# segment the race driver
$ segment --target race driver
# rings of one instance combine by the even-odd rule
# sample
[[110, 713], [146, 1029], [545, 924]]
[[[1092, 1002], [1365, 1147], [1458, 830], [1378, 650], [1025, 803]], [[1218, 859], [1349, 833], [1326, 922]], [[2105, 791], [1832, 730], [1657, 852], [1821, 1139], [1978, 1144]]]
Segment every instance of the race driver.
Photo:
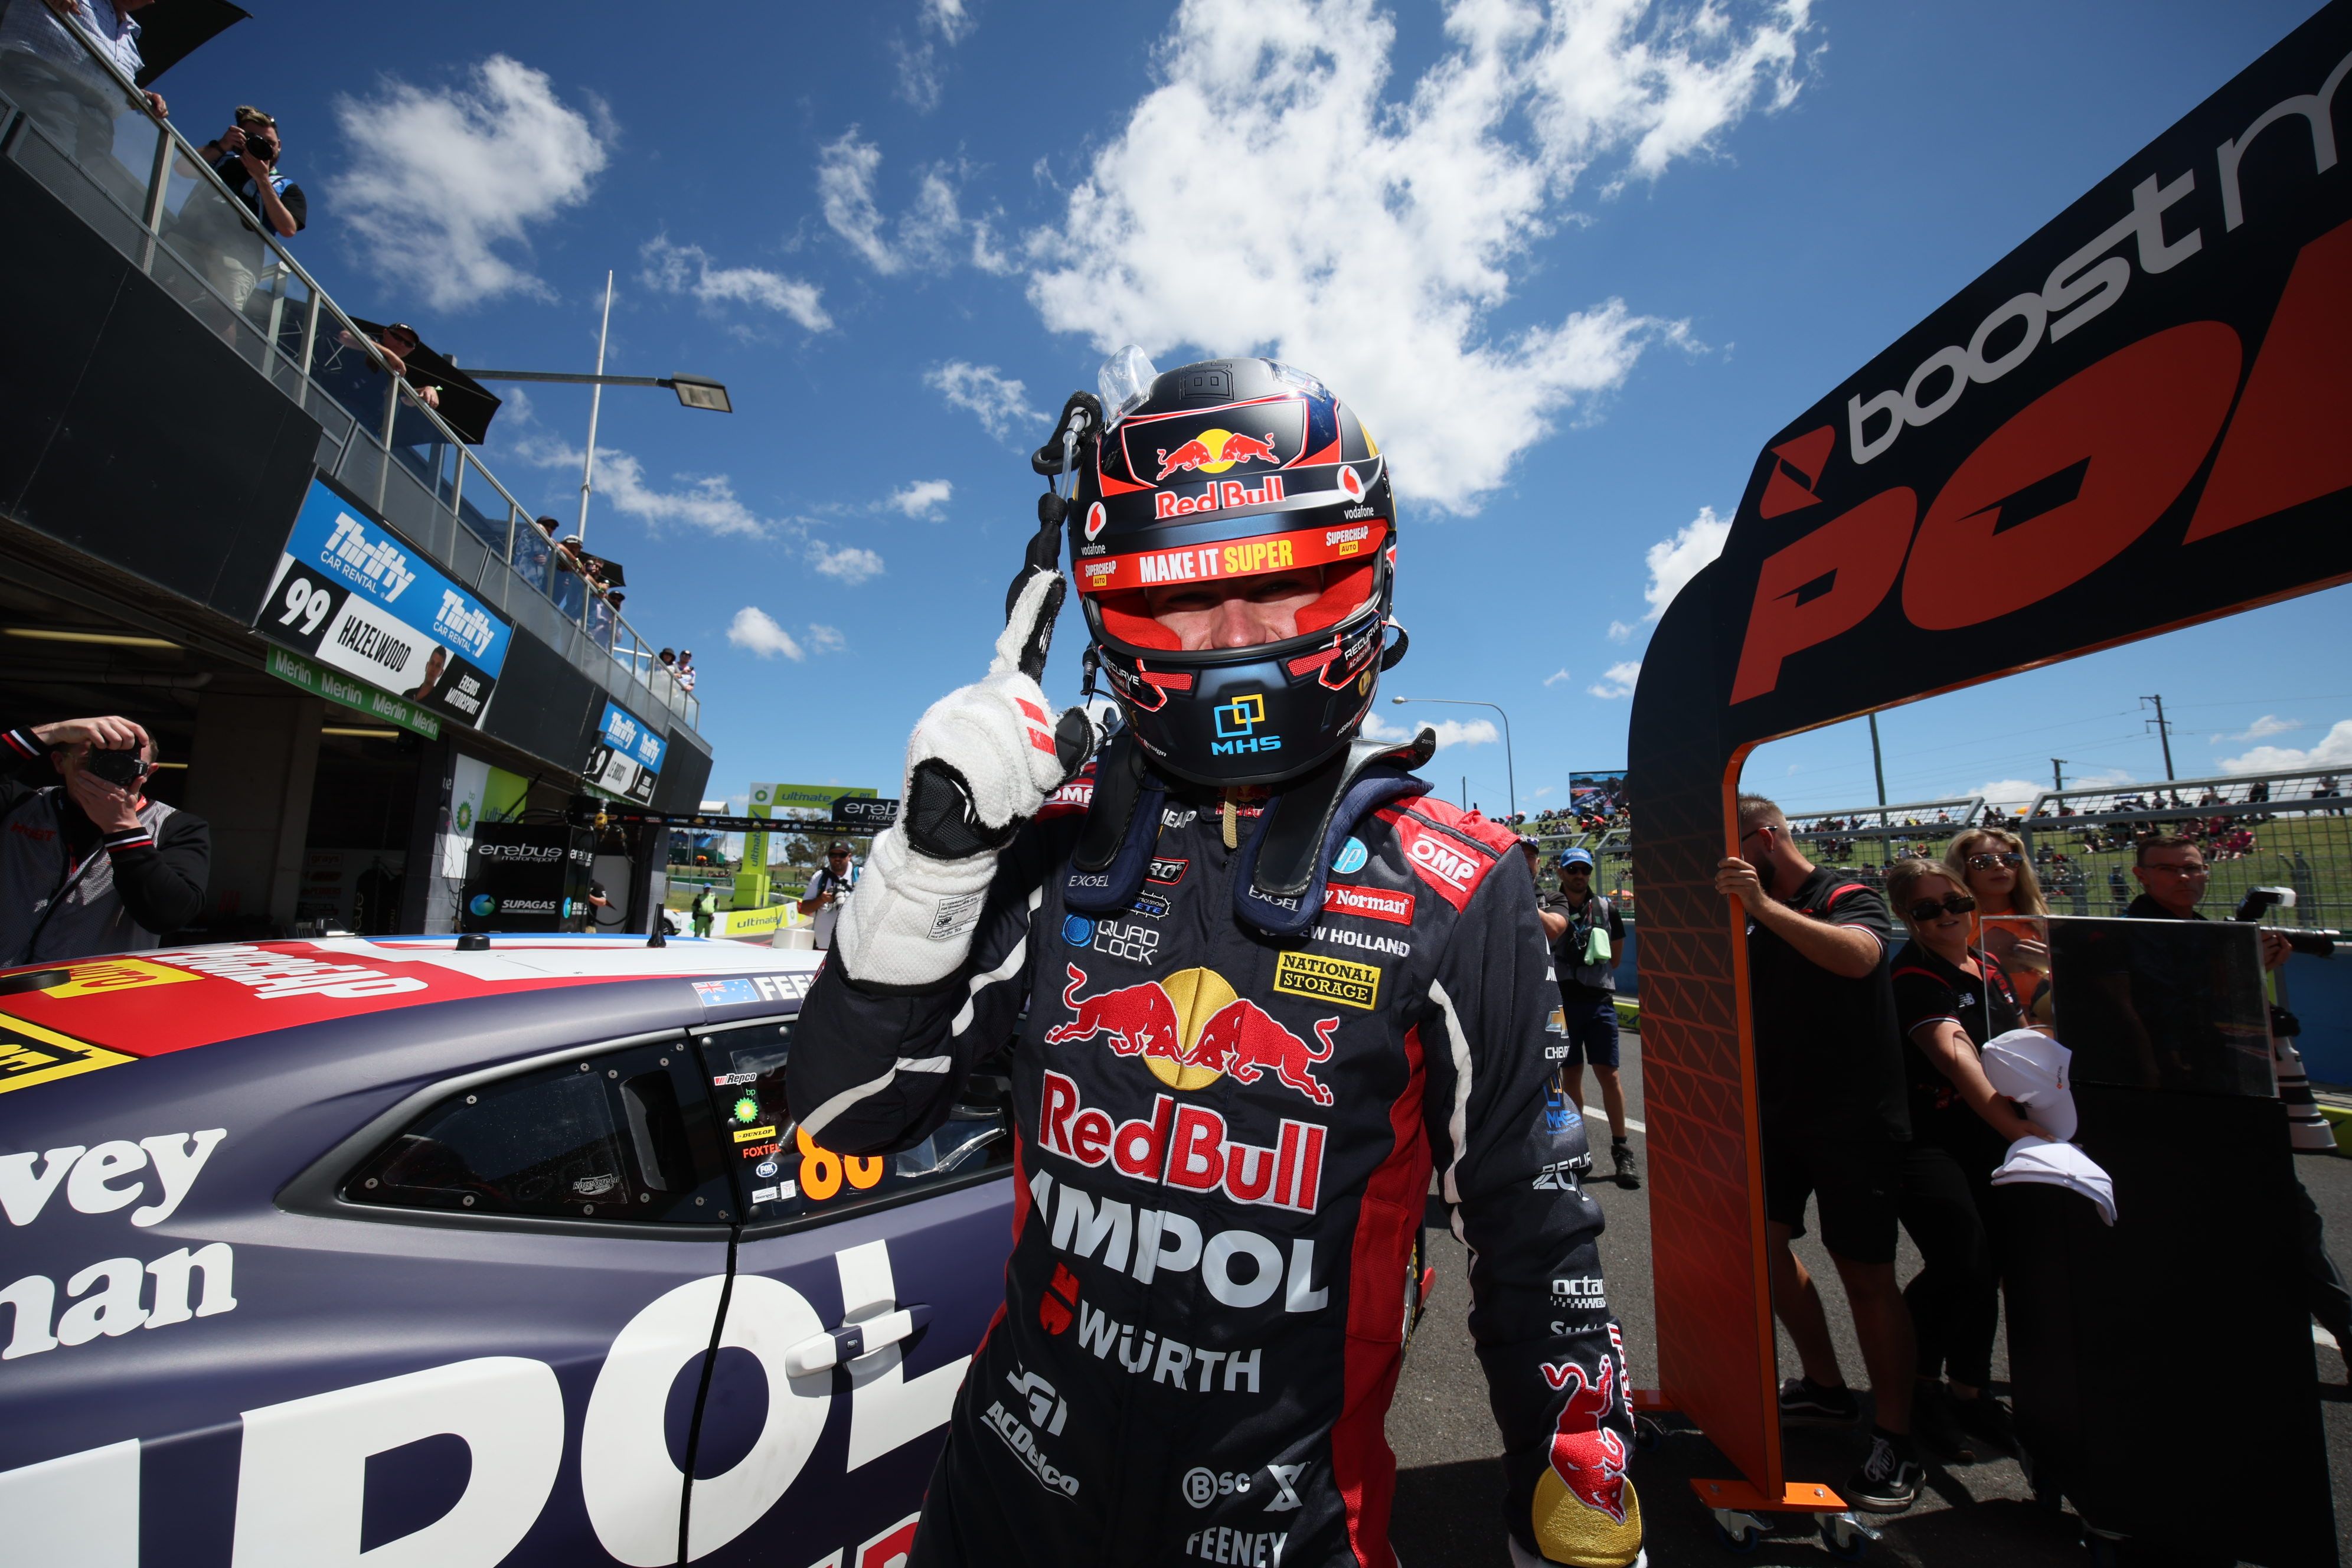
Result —
[[[911, 1563], [1386, 1564], [1395, 1463], [1382, 1433], [1417, 1296], [1410, 1261], [1433, 1173], [1470, 1259], [1471, 1327], [1506, 1447], [1506, 1520], [1514, 1563], [1615, 1568], [1642, 1559], [1625, 1367], [1597, 1258], [1602, 1215], [1577, 1184], [1587, 1158], [1580, 1117], [1547, 1090], [1546, 1025], [1557, 1001], [1529, 879], [1511, 862], [1513, 835], [1425, 795], [1429, 736], [1403, 748], [1357, 739], [1381, 670], [1403, 651], [1389, 638], [1397, 528], [1384, 458], [1356, 419], [1317, 379], [1265, 359], [1194, 363], [1142, 382], [1108, 419], [1082, 394], [1036, 464], [1075, 470], [1074, 493], [1052, 496], [987, 677], [935, 703], [913, 731], [900, 823], [879, 836], [800, 1021], [788, 1076], [792, 1110], [811, 1138], [841, 1153], [878, 1153], [919, 1142], [948, 1115], [964, 1076], [1010, 1044], [1017, 1190], [1005, 1302], [963, 1381], [916, 1539]], [[1064, 514], [1087, 629], [1123, 718], [1087, 774], [1072, 778], [1093, 734], [1076, 713], [1055, 719], [1037, 683], [1064, 582], [1053, 565]]]

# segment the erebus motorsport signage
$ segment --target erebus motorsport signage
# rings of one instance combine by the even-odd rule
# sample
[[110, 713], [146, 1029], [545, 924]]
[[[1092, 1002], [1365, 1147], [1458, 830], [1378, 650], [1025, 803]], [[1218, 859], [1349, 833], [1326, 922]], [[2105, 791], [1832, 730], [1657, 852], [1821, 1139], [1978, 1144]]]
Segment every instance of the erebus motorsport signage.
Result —
[[604, 706], [597, 738], [582, 774], [590, 784], [640, 805], [650, 802], [667, 744], [660, 731], [610, 700]]
[[460, 929], [467, 931], [562, 931], [575, 914], [584, 911], [593, 862], [593, 834], [562, 824], [482, 823], [477, 826], [460, 900]]
[[2008, 665], [2147, 631], [2352, 571], [2346, 491], [2352, 475], [2352, 170], [2338, 151], [2352, 147], [2352, 5], [2326, 9], [1768, 443], [1717, 569], [1716, 616], [1735, 631], [1716, 655], [1733, 661], [1728, 698], [1742, 734], [1774, 733], [1986, 673], [1983, 640], [1997, 638]]
[[479, 726], [503, 664], [510, 635], [510, 624], [437, 571], [421, 551], [368, 520], [314, 479], [254, 626], [260, 635], [375, 688], [467, 724]]

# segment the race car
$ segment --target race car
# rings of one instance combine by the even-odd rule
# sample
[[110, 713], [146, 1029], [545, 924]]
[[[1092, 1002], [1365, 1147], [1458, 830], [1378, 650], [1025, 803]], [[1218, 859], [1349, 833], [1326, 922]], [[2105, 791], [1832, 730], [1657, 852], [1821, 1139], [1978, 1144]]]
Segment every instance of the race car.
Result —
[[844, 1159], [809, 1141], [786, 1113], [782, 1076], [799, 1003], [821, 956], [713, 941], [477, 936], [225, 942], [0, 973], [0, 1563], [106, 1568], [716, 1563], [881, 1568], [903, 1559], [957, 1385], [1002, 1297], [1014, 1187], [1003, 1077], [975, 1074], [949, 1121], [921, 1146], [886, 1158]]

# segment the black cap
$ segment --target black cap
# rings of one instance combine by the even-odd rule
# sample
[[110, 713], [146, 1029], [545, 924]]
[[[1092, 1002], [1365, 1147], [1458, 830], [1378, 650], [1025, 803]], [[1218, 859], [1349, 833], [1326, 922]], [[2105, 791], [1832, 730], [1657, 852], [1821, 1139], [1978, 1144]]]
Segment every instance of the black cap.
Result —
[[841, 854], [845, 855], [851, 853], [851, 848], [847, 841], [836, 840], [830, 845], [827, 855]]

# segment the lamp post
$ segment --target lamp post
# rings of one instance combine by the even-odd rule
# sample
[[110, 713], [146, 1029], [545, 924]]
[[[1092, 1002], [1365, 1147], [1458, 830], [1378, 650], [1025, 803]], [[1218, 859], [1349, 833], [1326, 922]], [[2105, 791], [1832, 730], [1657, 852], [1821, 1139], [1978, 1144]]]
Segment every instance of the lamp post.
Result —
[[605, 375], [604, 370], [613, 280], [609, 271], [595, 374], [587, 374], [458, 367], [475, 380], [589, 384], [593, 388], [581, 492], [581, 507], [577, 535], [583, 543], [593, 480], [594, 446], [604, 386], [640, 386], [671, 388], [686, 408], [732, 413], [727, 386], [712, 378], [681, 374], [668, 377]]
[[1472, 700], [1425, 699], [1397, 696], [1391, 698], [1392, 703], [1426, 702], [1454, 705], [1485, 706], [1494, 710], [1502, 719], [1505, 732], [1507, 753], [1507, 780], [1508, 784], [1511, 816], [1517, 817], [1515, 771], [1512, 752], [1510, 727], [1507, 712], [1497, 704]]

